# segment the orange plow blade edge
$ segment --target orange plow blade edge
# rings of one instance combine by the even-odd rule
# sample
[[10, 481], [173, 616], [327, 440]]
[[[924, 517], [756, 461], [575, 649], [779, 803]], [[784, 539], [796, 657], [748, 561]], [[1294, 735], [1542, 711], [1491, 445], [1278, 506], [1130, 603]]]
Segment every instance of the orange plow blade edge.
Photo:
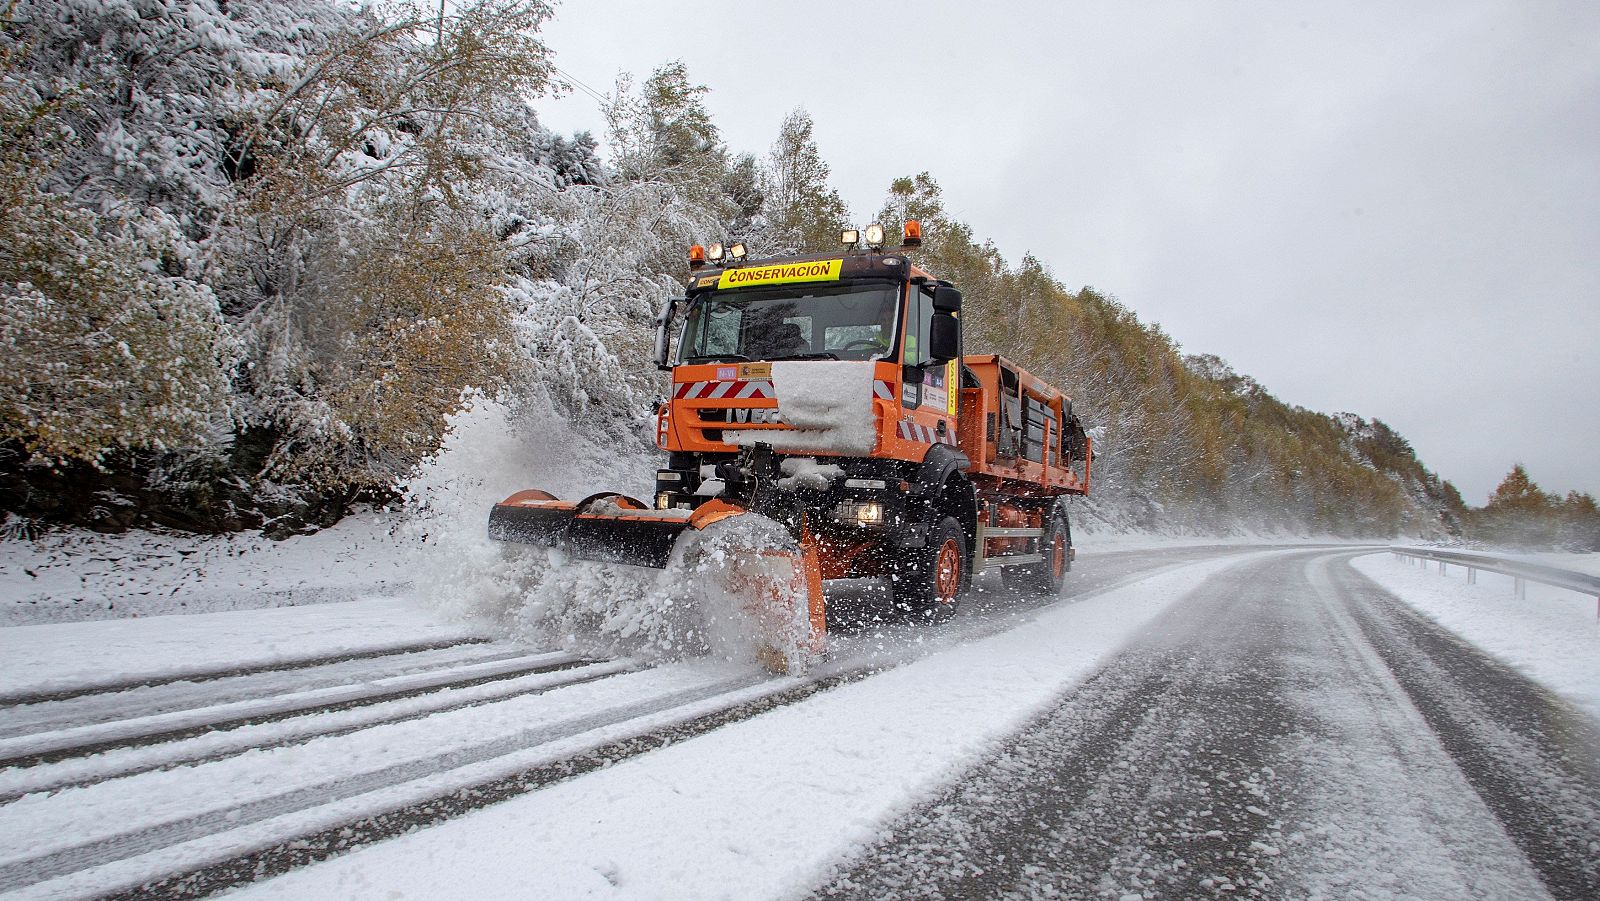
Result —
[[[685, 541], [701, 538], [708, 529], [753, 514], [739, 505], [714, 498], [692, 511], [658, 511], [631, 497], [609, 492], [592, 495], [578, 502], [564, 501], [537, 489], [521, 491], [494, 506], [487, 525], [490, 539], [556, 548], [581, 559], [660, 569], [683, 563]], [[775, 672], [797, 674], [826, 649], [826, 609], [817, 548], [805, 530], [793, 547], [763, 541], [758, 545], [725, 541], [719, 545], [717, 580], [719, 589], [740, 600], [744, 615], [756, 631], [756, 659]]]

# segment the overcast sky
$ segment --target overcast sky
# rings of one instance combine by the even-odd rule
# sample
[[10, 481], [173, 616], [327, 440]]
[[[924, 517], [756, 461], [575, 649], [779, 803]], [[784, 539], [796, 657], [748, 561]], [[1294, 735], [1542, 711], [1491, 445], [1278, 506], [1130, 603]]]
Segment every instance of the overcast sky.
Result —
[[[1425, 462], [1479, 505], [1516, 460], [1547, 490], [1600, 492], [1600, 24], [1597, 0], [1411, 0], [1407, 2], [1097, 2], [748, 3], [564, 0], [544, 34], [564, 72], [603, 94], [622, 70], [643, 77], [663, 62], [682, 58], [694, 80], [712, 88], [706, 102], [731, 150], [765, 152], [790, 109], [807, 108], [835, 184], [859, 217], [876, 212], [892, 177], [927, 170], [942, 184], [949, 209], [1014, 262], [1031, 250], [1068, 286], [1095, 285], [1165, 329], [1189, 352], [1218, 354], [1289, 403], [1383, 419], [1411, 440]], [[596, 100], [582, 90], [538, 106], [552, 128], [604, 130]]]

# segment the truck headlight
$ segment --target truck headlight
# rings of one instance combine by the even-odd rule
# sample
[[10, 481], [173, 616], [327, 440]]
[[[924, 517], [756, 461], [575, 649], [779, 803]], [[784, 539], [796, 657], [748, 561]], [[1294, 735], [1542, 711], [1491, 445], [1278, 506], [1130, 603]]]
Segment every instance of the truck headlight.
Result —
[[884, 511], [882, 503], [875, 501], [842, 501], [834, 509], [834, 516], [838, 521], [863, 525], [881, 525], [884, 521]]

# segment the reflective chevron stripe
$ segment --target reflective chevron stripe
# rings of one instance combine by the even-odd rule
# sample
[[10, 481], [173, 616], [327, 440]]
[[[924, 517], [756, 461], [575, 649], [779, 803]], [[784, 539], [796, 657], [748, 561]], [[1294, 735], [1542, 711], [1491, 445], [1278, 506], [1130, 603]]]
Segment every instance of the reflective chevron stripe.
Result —
[[892, 401], [895, 399], [892, 382], [884, 380], [874, 380], [874, 393], [876, 398]]
[[674, 399], [771, 399], [775, 395], [772, 381], [763, 379], [745, 381], [741, 380], [682, 382], [675, 384], [674, 391]]
[[953, 432], [947, 429], [943, 437], [939, 436], [936, 429], [908, 420], [902, 420], [897, 423], [896, 433], [901, 439], [915, 441], [923, 443], [935, 443], [954, 444]]

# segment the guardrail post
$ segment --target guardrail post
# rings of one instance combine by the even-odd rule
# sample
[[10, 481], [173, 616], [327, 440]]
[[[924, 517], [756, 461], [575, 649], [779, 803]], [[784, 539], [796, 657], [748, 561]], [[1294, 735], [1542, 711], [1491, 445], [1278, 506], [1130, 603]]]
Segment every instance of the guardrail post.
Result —
[[1442, 560], [1438, 561], [1440, 575], [1442, 576], [1446, 575], [1446, 563]]
[[1470, 585], [1477, 583], [1477, 572], [1476, 568], [1468, 567], [1467, 583]]
[[1522, 577], [1514, 576], [1514, 590], [1515, 598], [1520, 600], [1526, 598], [1526, 581]]

